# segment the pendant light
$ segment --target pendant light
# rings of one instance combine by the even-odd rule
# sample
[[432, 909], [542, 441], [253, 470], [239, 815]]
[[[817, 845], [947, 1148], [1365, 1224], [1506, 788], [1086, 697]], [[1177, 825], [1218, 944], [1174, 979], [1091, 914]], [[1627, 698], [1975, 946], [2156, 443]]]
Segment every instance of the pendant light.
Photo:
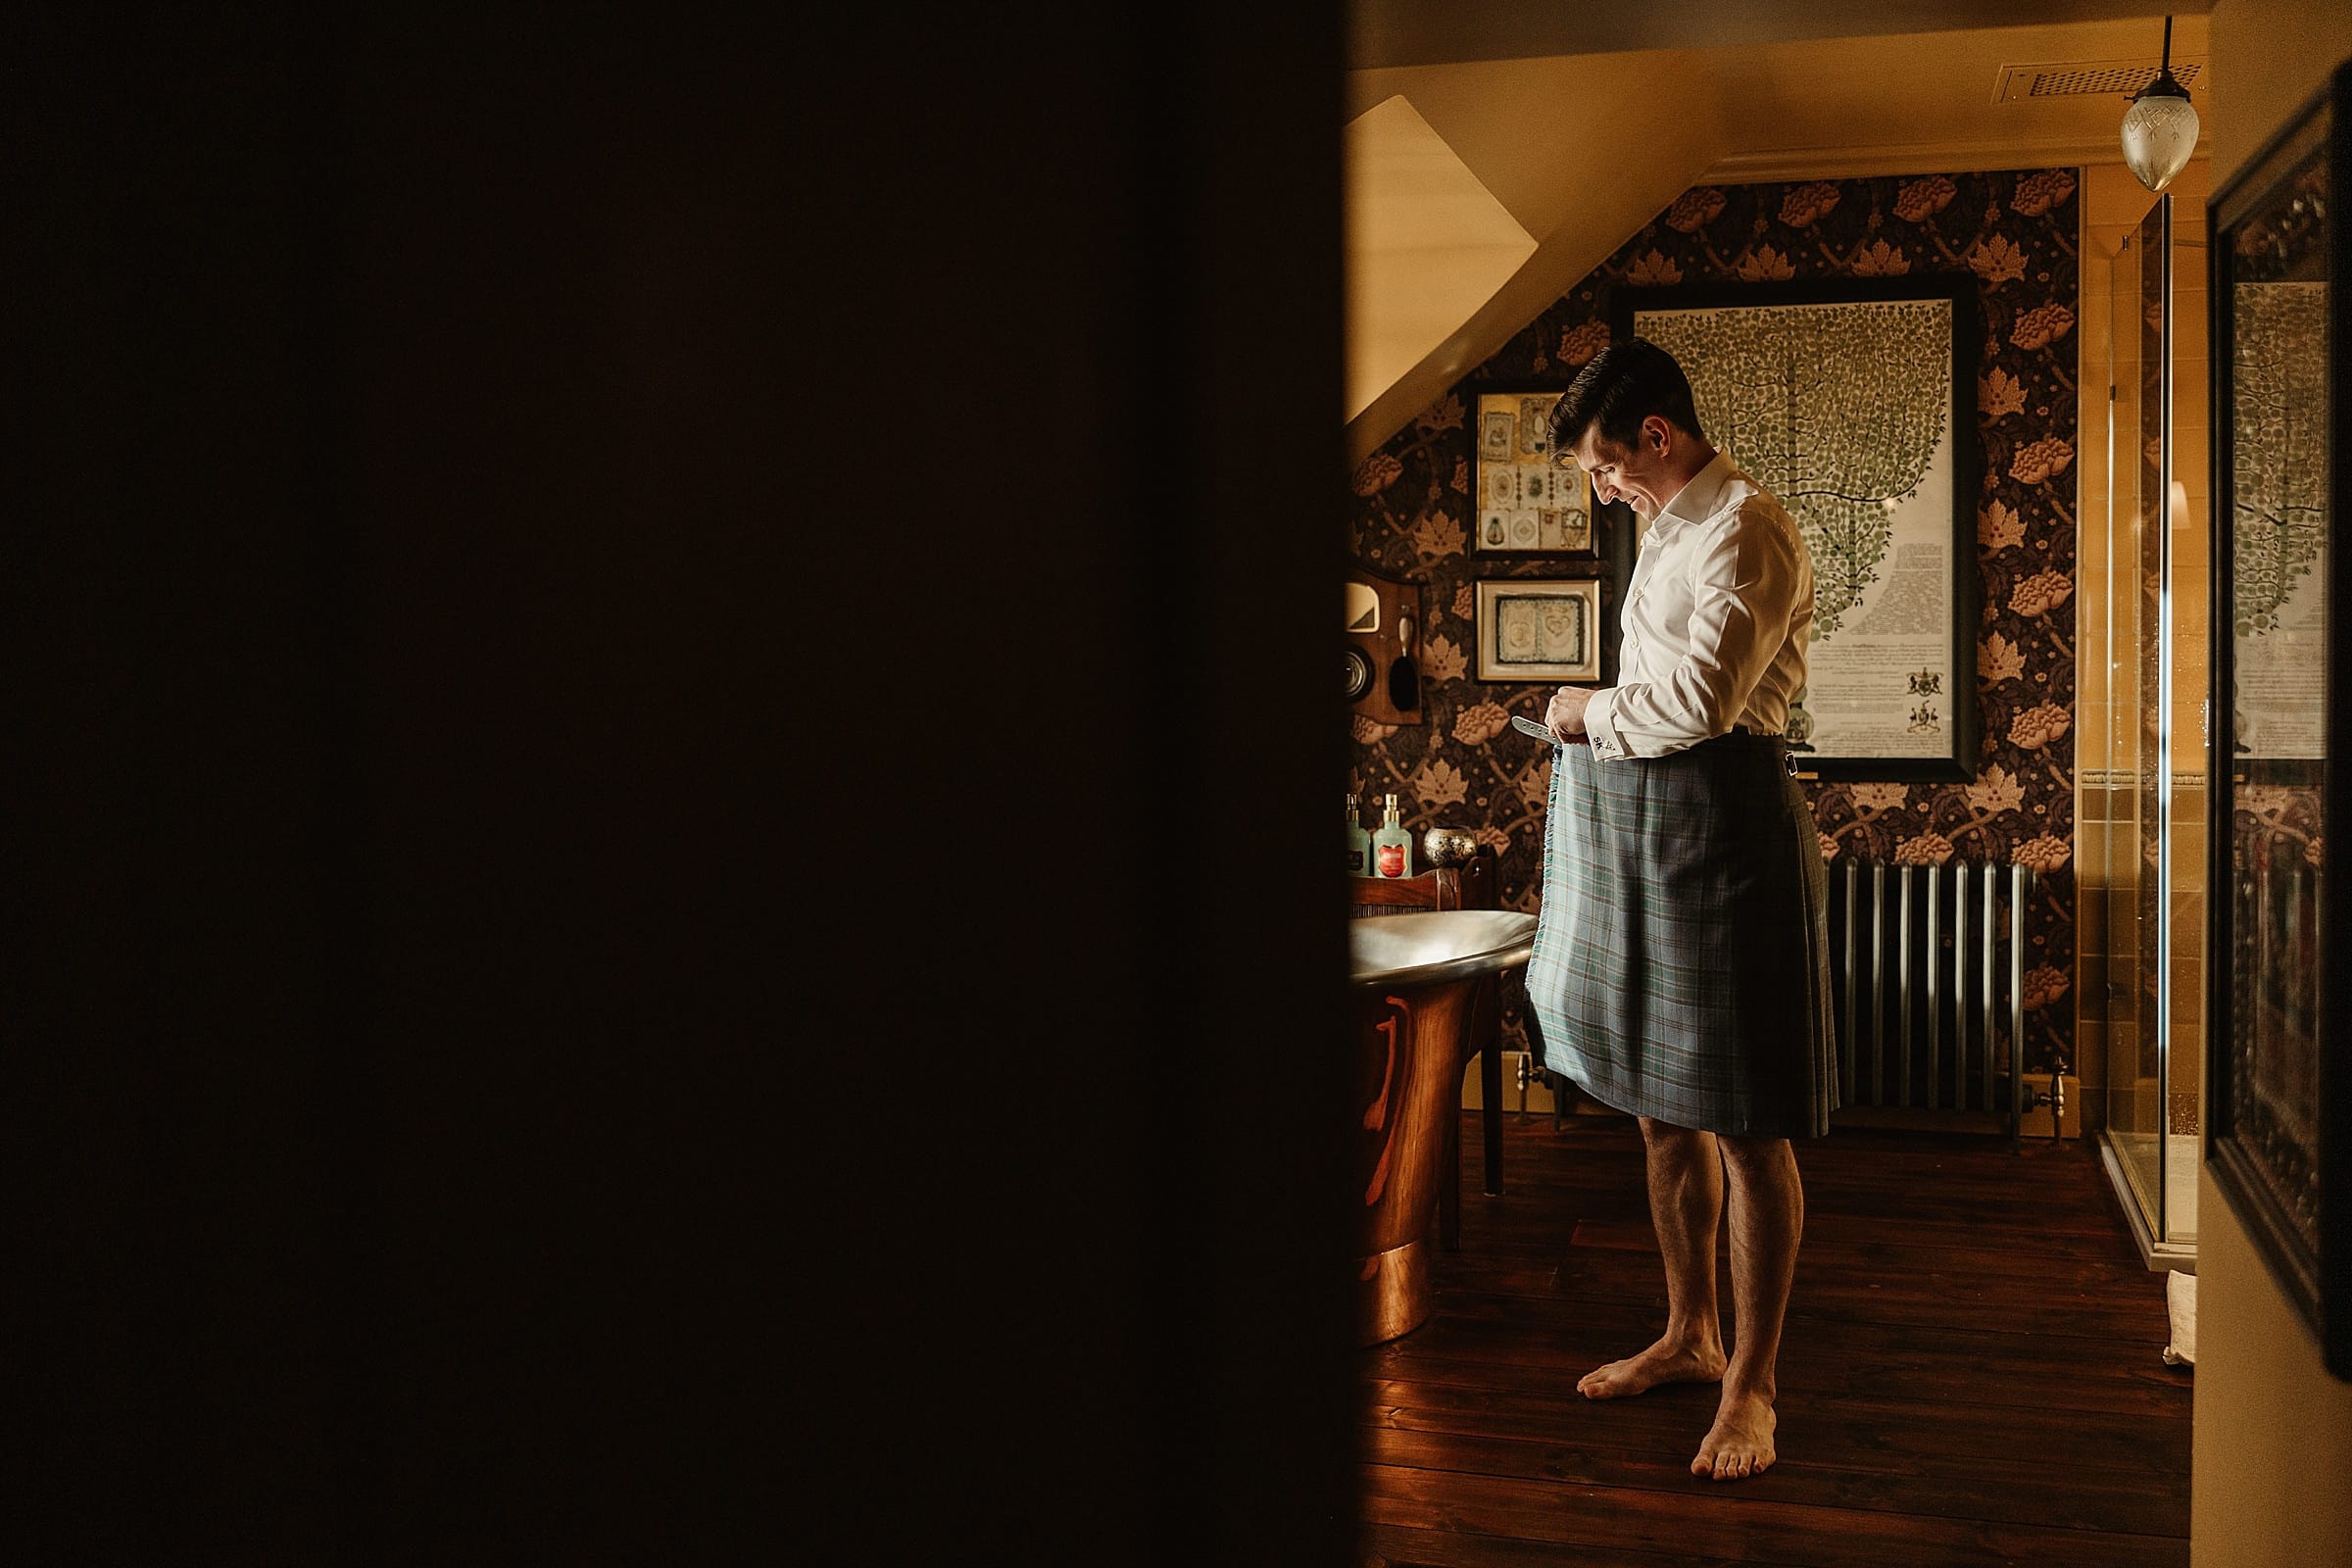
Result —
[[2198, 133], [2198, 118], [2187, 93], [2168, 70], [2173, 19], [2166, 17], [2163, 55], [2158, 77], [2134, 95], [2122, 122], [2121, 136], [2124, 160], [2133, 174], [2150, 192], [2160, 192], [2175, 178], [2193, 153]]

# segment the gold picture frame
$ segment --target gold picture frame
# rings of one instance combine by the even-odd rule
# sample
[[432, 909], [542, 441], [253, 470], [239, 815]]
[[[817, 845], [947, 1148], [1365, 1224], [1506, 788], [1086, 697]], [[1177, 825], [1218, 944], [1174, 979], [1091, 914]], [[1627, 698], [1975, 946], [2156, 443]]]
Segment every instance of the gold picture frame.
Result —
[[1601, 585], [1598, 577], [1544, 579], [1508, 577], [1484, 579], [1475, 583], [1476, 679], [1485, 682], [1598, 681], [1601, 676]]

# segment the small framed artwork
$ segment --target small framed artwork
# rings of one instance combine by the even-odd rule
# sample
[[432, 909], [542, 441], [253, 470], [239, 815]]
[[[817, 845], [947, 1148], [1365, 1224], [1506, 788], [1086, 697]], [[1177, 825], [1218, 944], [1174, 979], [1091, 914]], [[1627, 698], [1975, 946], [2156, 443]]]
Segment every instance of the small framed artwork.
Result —
[[1478, 554], [1511, 556], [1581, 554], [1594, 551], [1591, 488], [1587, 476], [1573, 463], [1550, 451], [1548, 415], [1561, 394], [1557, 391], [1489, 391], [1479, 393], [1473, 492], [1476, 503], [1472, 549]]
[[1478, 680], [1490, 682], [1592, 681], [1601, 677], [1600, 582], [1597, 578], [1562, 579], [1502, 578], [1479, 580], [1476, 585], [1475, 612], [1478, 648], [1475, 674]]

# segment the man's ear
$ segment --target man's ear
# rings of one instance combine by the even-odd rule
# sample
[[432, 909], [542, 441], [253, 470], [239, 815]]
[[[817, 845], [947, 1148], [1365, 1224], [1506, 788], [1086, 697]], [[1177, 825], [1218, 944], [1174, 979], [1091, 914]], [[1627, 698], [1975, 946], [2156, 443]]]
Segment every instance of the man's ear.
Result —
[[1644, 418], [1642, 429], [1657, 454], [1663, 457], [1669, 451], [1673, 433], [1670, 423], [1660, 416], [1652, 415]]

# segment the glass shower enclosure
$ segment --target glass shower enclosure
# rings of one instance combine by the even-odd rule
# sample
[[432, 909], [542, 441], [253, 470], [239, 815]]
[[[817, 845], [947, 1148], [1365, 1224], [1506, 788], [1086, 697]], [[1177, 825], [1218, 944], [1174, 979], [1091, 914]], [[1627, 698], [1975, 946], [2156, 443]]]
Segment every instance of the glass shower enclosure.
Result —
[[2115, 258], [2110, 290], [2107, 549], [2109, 586], [2104, 619], [2106, 831], [2099, 838], [2102, 911], [2108, 938], [2106, 1059], [2100, 1083], [2102, 1156], [2150, 1268], [2193, 1267], [2203, 1074], [2209, 564], [2205, 474], [2206, 337], [2203, 213], [2198, 205], [2180, 208], [2164, 194]]

